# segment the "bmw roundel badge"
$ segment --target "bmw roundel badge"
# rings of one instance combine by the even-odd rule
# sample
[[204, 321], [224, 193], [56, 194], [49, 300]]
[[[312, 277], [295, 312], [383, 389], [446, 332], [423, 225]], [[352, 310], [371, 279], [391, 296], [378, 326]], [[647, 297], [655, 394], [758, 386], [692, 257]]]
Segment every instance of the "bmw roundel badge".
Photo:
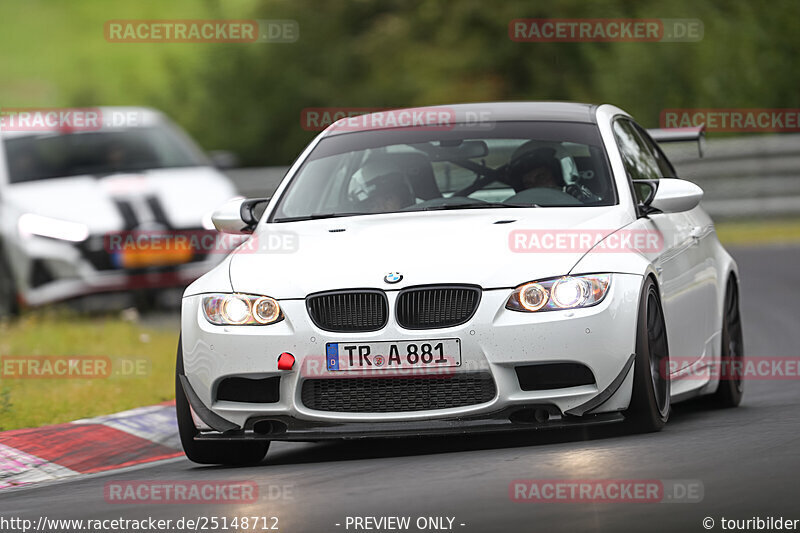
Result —
[[387, 283], [392, 284], [400, 282], [403, 278], [402, 274], [401, 274], [397, 272], [391, 272], [384, 277], [384, 281]]

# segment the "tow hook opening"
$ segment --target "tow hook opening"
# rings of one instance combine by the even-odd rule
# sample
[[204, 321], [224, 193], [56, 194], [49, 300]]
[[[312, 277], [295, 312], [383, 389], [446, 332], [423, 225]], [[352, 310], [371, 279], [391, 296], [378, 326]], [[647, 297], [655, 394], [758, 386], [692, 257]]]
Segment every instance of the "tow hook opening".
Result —
[[511, 414], [509, 418], [511, 422], [523, 424], [544, 424], [552, 420], [556, 420], [561, 419], [561, 414], [558, 409], [552, 406], [533, 406], [520, 409]]
[[255, 434], [262, 435], [268, 435], [282, 433], [286, 432], [287, 428], [286, 424], [280, 421], [265, 419], [254, 421], [252, 428]]

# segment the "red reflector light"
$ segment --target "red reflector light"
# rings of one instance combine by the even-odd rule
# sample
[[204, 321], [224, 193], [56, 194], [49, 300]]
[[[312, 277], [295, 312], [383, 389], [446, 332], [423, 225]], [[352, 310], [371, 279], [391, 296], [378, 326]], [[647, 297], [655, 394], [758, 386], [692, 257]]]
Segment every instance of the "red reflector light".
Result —
[[291, 370], [295, 362], [295, 359], [293, 355], [287, 352], [281, 354], [278, 358], [278, 370]]

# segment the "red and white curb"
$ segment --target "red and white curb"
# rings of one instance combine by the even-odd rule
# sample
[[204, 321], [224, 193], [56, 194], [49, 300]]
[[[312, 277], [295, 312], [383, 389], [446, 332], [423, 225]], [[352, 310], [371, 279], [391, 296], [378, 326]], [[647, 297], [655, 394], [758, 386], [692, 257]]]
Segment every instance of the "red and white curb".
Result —
[[69, 423], [30, 429], [13, 430], [0, 433], [0, 490], [45, 481], [52, 481], [80, 475], [104, 472], [182, 456], [173, 401], [153, 406], [134, 409], [110, 415], [76, 421]]

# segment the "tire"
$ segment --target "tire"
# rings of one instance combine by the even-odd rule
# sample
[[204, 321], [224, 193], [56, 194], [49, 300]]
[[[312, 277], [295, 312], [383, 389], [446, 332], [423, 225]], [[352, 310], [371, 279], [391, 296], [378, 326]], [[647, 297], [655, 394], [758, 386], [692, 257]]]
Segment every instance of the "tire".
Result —
[[6, 259], [6, 256], [1, 245], [0, 248], [0, 318], [18, 316], [20, 311], [17, 295], [16, 285], [14, 281], [13, 274]]
[[195, 441], [194, 438], [199, 432], [194, 425], [190, 411], [189, 404], [179, 378], [183, 371], [182, 343], [179, 341], [176, 366], [176, 409], [180, 439], [187, 458], [198, 464], [251, 465], [260, 463], [266, 455], [271, 442], [267, 441], [238, 442], [234, 441]]
[[668, 375], [669, 357], [666, 328], [658, 290], [652, 278], [647, 277], [640, 297], [636, 339], [636, 350], [633, 387], [630, 405], [625, 413], [627, 426], [633, 432], [640, 433], [660, 431], [668, 421], [670, 410], [670, 384]]
[[744, 359], [743, 337], [739, 305], [738, 283], [732, 275], [727, 282], [725, 302], [723, 310], [721, 337], [721, 362], [720, 382], [717, 390], [711, 397], [713, 403], [722, 408], [737, 407], [740, 403], [744, 392], [742, 374]]

